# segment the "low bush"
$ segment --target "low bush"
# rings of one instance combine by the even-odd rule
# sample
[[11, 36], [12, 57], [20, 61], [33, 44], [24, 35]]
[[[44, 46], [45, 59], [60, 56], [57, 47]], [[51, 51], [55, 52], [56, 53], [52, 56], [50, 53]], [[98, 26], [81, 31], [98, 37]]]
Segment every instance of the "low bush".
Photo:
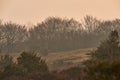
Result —
[[17, 58], [18, 64], [18, 65], [22, 67], [24, 71], [25, 72], [29, 72], [27, 73], [33, 72], [37, 72], [35, 71], [42, 72], [48, 71], [48, 68], [46, 62], [45, 64], [45, 60], [41, 59], [42, 58], [36, 55], [38, 54], [34, 53], [30, 53], [24, 52]]
[[94, 61], [89, 65], [87, 65], [87, 71], [89, 78], [89, 80], [119, 80], [120, 78], [120, 60], [119, 62], [120, 59], [118, 59], [111, 61], [107, 60], [99, 61]]
[[0, 80], [6, 80], [10, 79], [11, 80], [11, 78], [15, 78], [17, 79], [13, 79], [15, 80], [20, 80], [16, 78], [16, 77], [21, 77], [21, 78], [26, 76], [30, 73], [34, 73], [38, 72], [41, 73], [45, 73], [45, 72], [47, 73], [49, 71], [46, 63], [45, 60], [41, 59], [41, 57], [37, 56], [38, 55], [34, 53], [22, 52], [24, 53], [20, 53], [22, 54], [18, 57], [16, 62], [13, 61], [13, 57], [12, 57], [9, 55], [4, 55], [0, 56]]

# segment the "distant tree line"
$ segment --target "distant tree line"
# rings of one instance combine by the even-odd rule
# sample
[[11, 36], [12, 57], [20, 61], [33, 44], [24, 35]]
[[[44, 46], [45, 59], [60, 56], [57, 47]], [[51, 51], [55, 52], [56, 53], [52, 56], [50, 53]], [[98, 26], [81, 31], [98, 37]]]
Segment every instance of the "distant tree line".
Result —
[[49, 52], [63, 51], [67, 50], [71, 50], [83, 48], [87, 48], [94, 47], [98, 46], [100, 41], [105, 39], [111, 31], [115, 29], [115, 30], [119, 31], [119, 35], [120, 33], [120, 19], [111, 20], [107, 21], [99, 20], [91, 16], [85, 16], [83, 22], [79, 22], [73, 19], [64, 19], [57, 17], [50, 17], [48, 18], [44, 21], [33, 26], [32, 28], [28, 29], [24, 26], [17, 24], [9, 22], [7, 23], [0, 23], [0, 53], [16, 53], [24, 51], [36, 51], [41, 53], [46, 54]]

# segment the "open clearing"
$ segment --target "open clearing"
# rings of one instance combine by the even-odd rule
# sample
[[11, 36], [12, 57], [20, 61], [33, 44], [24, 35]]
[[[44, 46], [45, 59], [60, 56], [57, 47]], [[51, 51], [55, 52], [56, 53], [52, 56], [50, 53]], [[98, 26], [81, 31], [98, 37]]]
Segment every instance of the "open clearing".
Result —
[[88, 55], [89, 52], [93, 50], [93, 48], [89, 48], [85, 49], [81, 49], [70, 51], [61, 52], [55, 53], [51, 53], [44, 57], [44, 58], [46, 61], [48, 65], [51, 70], [62, 69], [64, 69], [75, 66], [81, 66], [81, 62], [82, 62], [89, 59], [90, 57], [90, 55]]

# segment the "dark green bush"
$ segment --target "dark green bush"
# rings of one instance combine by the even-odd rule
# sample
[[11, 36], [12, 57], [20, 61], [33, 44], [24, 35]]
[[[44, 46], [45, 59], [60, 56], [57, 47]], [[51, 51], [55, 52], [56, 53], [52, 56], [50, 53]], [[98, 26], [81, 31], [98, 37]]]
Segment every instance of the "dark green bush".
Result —
[[24, 72], [34, 72], [38, 71], [39, 72], [43, 72], [48, 71], [48, 68], [46, 62], [45, 64], [45, 60], [41, 59], [42, 58], [36, 55], [38, 54], [34, 53], [30, 53], [24, 52], [17, 58], [18, 64], [18, 65], [22, 67]]
[[22, 77], [26, 76], [30, 73], [35, 73], [37, 72], [42, 73], [46, 73], [48, 72], [48, 68], [46, 62], [45, 64], [45, 60], [41, 59], [41, 57], [37, 56], [38, 55], [34, 53], [30, 53], [24, 52], [18, 57], [16, 62], [13, 61], [13, 57], [9, 56], [11, 55], [6, 55], [0, 56], [0, 80], [6, 80], [10, 79], [11, 80], [12, 77], [17, 79], [18, 80], [21, 80], [19, 79], [18, 79], [14, 76], [20, 77], [22, 78]]
[[87, 66], [88, 80], [119, 80], [120, 78], [120, 48], [119, 44], [120, 44], [118, 32], [115, 30], [111, 32], [107, 40], [103, 41], [100, 45], [96, 50], [91, 52], [92, 58], [89, 60], [84, 62], [85, 65]]
[[120, 58], [119, 60], [117, 59], [118, 60], [114, 60], [110, 62], [109, 60], [98, 61], [94, 61], [89, 65], [87, 65], [88, 74], [89, 78], [89, 80], [119, 80], [120, 78], [120, 60], [119, 62]]
[[118, 32], [115, 30], [111, 32], [107, 40], [103, 41], [97, 49], [98, 50], [96, 50], [92, 52], [91, 52], [93, 59], [102, 59], [100, 60], [107, 59], [113, 59], [119, 57], [120, 57], [120, 48], [119, 44], [120, 44]]
[[20, 71], [17, 66], [17, 64], [13, 61], [13, 57], [9, 55], [4, 55], [0, 56], [0, 79], [2, 79], [10, 76], [13, 75], [19, 74], [20, 76]]

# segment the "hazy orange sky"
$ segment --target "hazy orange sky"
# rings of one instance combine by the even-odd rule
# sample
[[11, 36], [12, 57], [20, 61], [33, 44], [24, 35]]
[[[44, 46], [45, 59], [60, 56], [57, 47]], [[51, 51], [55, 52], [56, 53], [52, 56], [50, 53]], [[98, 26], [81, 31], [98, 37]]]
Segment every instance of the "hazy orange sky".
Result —
[[109, 19], [120, 18], [120, 0], [0, 0], [0, 19], [2, 19], [4, 21], [10, 21], [15, 22], [21, 24], [26, 24], [31, 23], [35, 24], [35, 23], [43, 21], [45, 19], [50, 16], [64, 17], [69, 18], [75, 18], [77, 20], [81, 20], [86, 14], [94, 16], [98, 18], [99, 19]]

